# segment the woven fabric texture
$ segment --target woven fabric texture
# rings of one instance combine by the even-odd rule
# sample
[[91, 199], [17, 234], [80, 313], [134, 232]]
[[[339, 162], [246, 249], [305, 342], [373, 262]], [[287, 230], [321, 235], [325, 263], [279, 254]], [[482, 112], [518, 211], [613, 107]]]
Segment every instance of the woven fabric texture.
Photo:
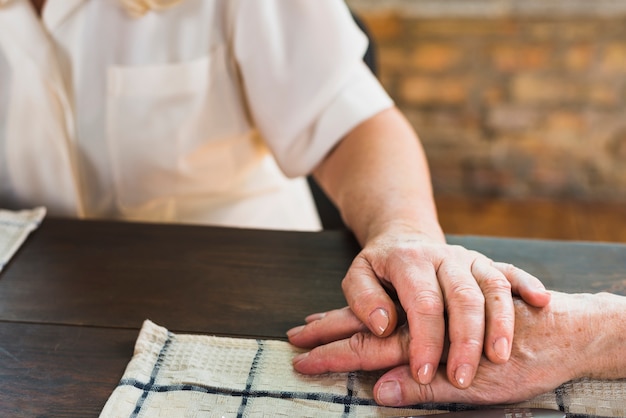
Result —
[[37, 228], [46, 214], [46, 210], [42, 207], [32, 209], [19, 211], [12, 211], [0, 209], [0, 271], [1, 271], [25, 240], [30, 232]]
[[[134, 354], [120, 382], [113, 392], [102, 411], [100, 417], [371, 417], [425, 415], [476, 408], [469, 405], [451, 404], [430, 404], [403, 409], [379, 407], [373, 400], [372, 389], [378, 375], [374, 373], [335, 373], [318, 376], [304, 376], [292, 370], [291, 359], [300, 351], [289, 344], [281, 341], [227, 338], [201, 335], [177, 335], [147, 320], [143, 325], [136, 343]], [[602, 381], [581, 380], [565, 384], [554, 391], [515, 406], [527, 408], [533, 407], [560, 410], [572, 417], [584, 416], [617, 417], [626, 416], [626, 381]]]

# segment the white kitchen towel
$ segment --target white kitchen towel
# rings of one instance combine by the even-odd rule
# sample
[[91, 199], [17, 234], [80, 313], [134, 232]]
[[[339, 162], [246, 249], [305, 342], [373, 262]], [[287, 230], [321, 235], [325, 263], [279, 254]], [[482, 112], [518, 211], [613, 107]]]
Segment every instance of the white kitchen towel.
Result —
[[0, 271], [1, 271], [25, 240], [31, 231], [37, 228], [43, 219], [47, 210], [43, 207], [38, 207], [33, 209], [14, 211], [0, 209]]
[[[372, 417], [426, 415], [458, 410], [479, 409], [475, 406], [458, 404], [423, 404], [408, 408], [388, 408], [379, 406], [373, 401], [372, 388], [378, 374], [361, 372], [345, 373], [331, 373], [318, 376], [305, 376], [293, 371], [291, 360], [300, 350], [283, 341], [175, 334], [149, 321], [145, 321], [136, 342], [134, 354], [120, 382], [111, 395], [101, 413], [100, 418], [141, 417]], [[564, 384], [555, 390], [514, 406], [521, 408], [544, 408], [564, 411], [571, 417], [624, 417], [626, 409], [626, 381], [599, 381], [581, 380]]]

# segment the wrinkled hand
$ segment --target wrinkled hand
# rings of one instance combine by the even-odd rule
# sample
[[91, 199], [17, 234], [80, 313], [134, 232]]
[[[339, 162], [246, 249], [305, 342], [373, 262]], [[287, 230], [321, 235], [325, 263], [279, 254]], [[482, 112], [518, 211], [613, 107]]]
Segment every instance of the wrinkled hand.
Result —
[[[511, 293], [519, 295], [527, 302], [538, 307], [547, 305], [551, 297], [537, 278], [509, 264], [493, 262], [482, 254], [458, 246], [436, 243], [419, 234], [383, 234], [369, 242], [353, 262], [342, 283], [344, 293], [351, 309], [360, 321], [356, 322], [341, 316], [343, 335], [350, 335], [365, 326], [377, 336], [389, 336], [395, 329], [398, 322], [397, 310], [390, 294], [395, 294], [406, 316], [410, 337], [408, 352], [412, 375], [420, 384], [429, 384], [434, 377], [443, 352], [446, 332], [446, 314], [450, 344], [447, 366], [447, 377], [459, 388], [469, 388], [484, 350], [488, 359], [496, 363], [503, 363], [509, 359], [515, 319]], [[337, 328], [328, 329], [319, 325], [310, 325], [305, 333], [299, 333], [300, 327], [287, 332], [293, 345], [310, 348], [336, 339]]]
[[[535, 308], [518, 299], [514, 303], [516, 324], [510, 360], [505, 363], [496, 364], [483, 356], [472, 385], [466, 389], [456, 387], [447, 379], [444, 366], [440, 366], [431, 383], [423, 386], [414, 380], [407, 365], [410, 353], [410, 338], [405, 324], [387, 338], [380, 338], [367, 331], [361, 331], [349, 337], [316, 348], [293, 359], [295, 369], [305, 374], [315, 374], [329, 371], [342, 372], [356, 370], [374, 370], [392, 368], [379, 379], [374, 388], [375, 400], [382, 405], [397, 406], [428, 402], [460, 402], [477, 404], [508, 403], [522, 401], [555, 388], [568, 380], [590, 375], [597, 365], [598, 356], [589, 355], [605, 349], [592, 346], [599, 345], [596, 331], [603, 317], [597, 313], [606, 308], [605, 303], [599, 303], [590, 295], [572, 295], [554, 293], [549, 307]], [[314, 332], [314, 328], [330, 329], [337, 337], [348, 331], [345, 324], [358, 325], [360, 321], [348, 308], [317, 315], [300, 333]], [[622, 321], [616, 314], [612, 320]]]

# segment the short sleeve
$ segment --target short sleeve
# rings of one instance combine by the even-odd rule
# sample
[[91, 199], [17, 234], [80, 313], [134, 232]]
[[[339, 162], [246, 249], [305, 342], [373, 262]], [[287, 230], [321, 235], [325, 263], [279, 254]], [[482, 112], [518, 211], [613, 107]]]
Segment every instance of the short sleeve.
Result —
[[234, 16], [233, 43], [234, 53], [240, 73], [251, 118], [282, 169], [289, 176], [297, 176], [309, 173], [346, 133], [361, 122], [393, 104], [391, 100], [378, 81], [361, 60], [367, 47], [367, 38], [356, 25], [343, 0], [241, 0]]

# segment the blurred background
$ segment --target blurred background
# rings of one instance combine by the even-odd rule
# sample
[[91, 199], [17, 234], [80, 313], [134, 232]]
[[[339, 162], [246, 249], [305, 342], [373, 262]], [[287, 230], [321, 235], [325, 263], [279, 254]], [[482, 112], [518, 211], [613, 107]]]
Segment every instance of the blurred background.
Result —
[[536, 0], [347, 0], [348, 5], [365, 24], [373, 40], [379, 79], [418, 132], [428, 155], [442, 224], [446, 232], [542, 238], [618, 241], [626, 242], [626, 1]]

